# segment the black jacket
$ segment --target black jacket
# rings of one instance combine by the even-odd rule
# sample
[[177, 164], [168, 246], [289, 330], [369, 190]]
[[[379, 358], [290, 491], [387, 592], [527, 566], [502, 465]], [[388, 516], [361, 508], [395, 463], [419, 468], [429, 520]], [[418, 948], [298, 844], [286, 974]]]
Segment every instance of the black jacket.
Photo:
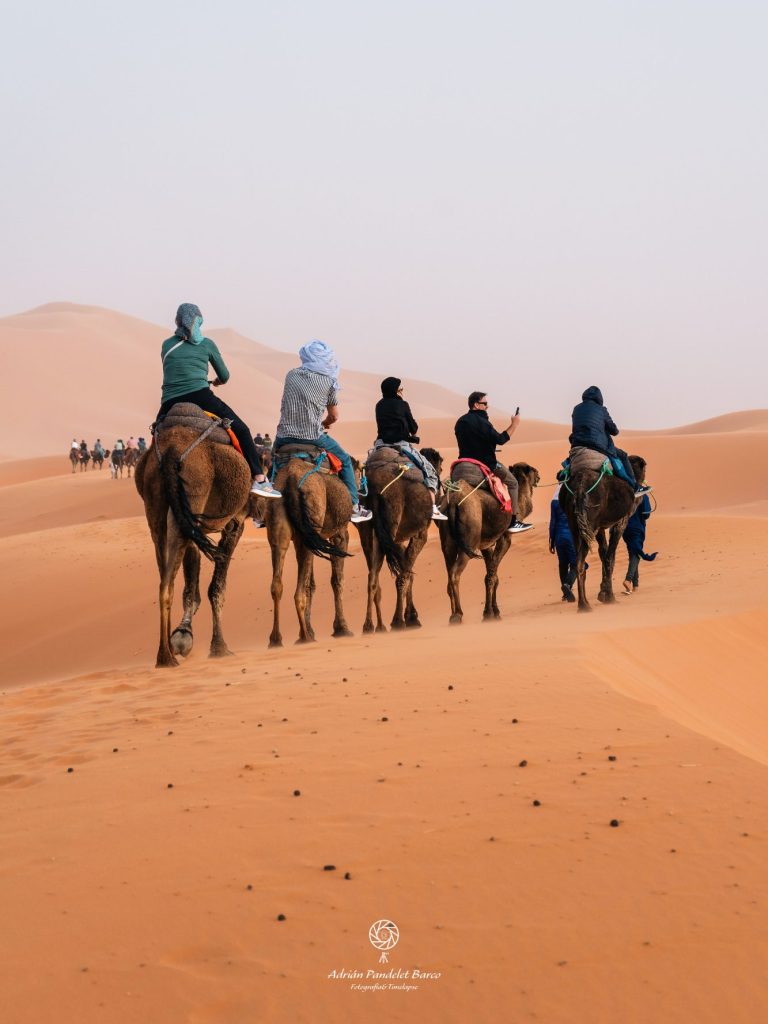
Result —
[[477, 460], [487, 466], [493, 472], [498, 461], [496, 454], [496, 447], [507, 443], [510, 439], [510, 435], [506, 432], [497, 432], [490, 422], [486, 410], [471, 410], [457, 420], [454, 428], [459, 448], [459, 458], [468, 458]]
[[396, 393], [402, 381], [392, 376], [382, 381], [381, 387], [383, 396], [376, 406], [375, 410], [377, 426], [377, 436], [386, 443], [390, 444], [402, 441], [417, 441], [418, 424], [413, 417], [408, 403]]
[[603, 395], [598, 387], [590, 387], [582, 395], [582, 402], [574, 407], [572, 415], [572, 432], [570, 436], [570, 445], [585, 447], [611, 456], [616, 454], [616, 447], [612, 438], [620, 432], [603, 403]]

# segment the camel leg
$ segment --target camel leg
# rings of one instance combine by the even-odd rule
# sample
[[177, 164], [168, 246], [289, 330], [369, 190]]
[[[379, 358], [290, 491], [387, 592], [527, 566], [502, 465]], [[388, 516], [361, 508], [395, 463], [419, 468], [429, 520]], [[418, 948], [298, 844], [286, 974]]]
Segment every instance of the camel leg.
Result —
[[280, 626], [280, 604], [283, 593], [283, 584], [282, 577], [284, 564], [290, 540], [288, 534], [284, 537], [270, 536], [270, 540], [273, 572], [271, 586], [271, 593], [273, 604], [273, 626], [269, 641], [269, 647], [283, 647]]
[[308, 634], [311, 640], [316, 639], [313, 627], [311, 621], [313, 602], [316, 589], [316, 582], [314, 570], [315, 562], [313, 557], [310, 566], [309, 578], [307, 584], [307, 602], [305, 612], [305, 623]]
[[624, 523], [610, 527], [609, 536], [606, 544], [605, 531], [601, 530], [598, 535], [598, 543], [600, 547], [600, 554], [602, 565], [602, 579], [599, 600], [605, 603], [615, 603], [616, 599], [613, 590], [612, 582], [617, 546], [623, 531]]
[[[363, 633], [371, 633], [375, 631], [387, 631], [381, 619], [380, 597], [381, 595], [380, 576], [384, 556], [380, 546], [371, 529], [371, 541], [364, 547], [364, 551], [368, 565], [366, 618], [363, 627]], [[377, 625], [375, 628], [373, 619], [374, 607], [377, 615]]]
[[[398, 573], [395, 579], [396, 595], [396, 604], [394, 613], [390, 625], [391, 630], [397, 630], [404, 629], [406, 625], [405, 620], [405, 611], [410, 573], [405, 568], [402, 572]], [[398, 545], [401, 554], [402, 556], [402, 547]]]
[[[333, 626], [333, 637], [350, 637], [354, 634], [349, 628], [344, 615], [343, 606], [343, 583], [345, 558], [337, 557], [331, 557], [331, 583], [334, 596], [335, 616]], [[342, 550], [347, 552], [349, 543], [348, 527], [330, 539], [332, 542]]]
[[573, 534], [577, 539], [576, 543], [577, 555], [576, 567], [577, 575], [578, 602], [577, 609], [580, 612], [590, 612], [592, 608], [586, 596], [586, 570], [585, 565], [587, 557], [589, 553], [589, 544], [577, 533]]
[[610, 603], [611, 599], [610, 590], [611, 590], [610, 581], [608, 575], [608, 566], [609, 562], [608, 547], [605, 530], [601, 529], [597, 532], [596, 536], [602, 572], [600, 589], [598, 595], [598, 600], [602, 603]]
[[462, 551], [457, 550], [455, 559], [448, 572], [448, 591], [451, 602], [451, 606], [452, 612], [449, 621], [453, 624], [458, 624], [462, 622], [463, 618], [463, 612], [460, 601], [460, 578], [469, 561], [469, 556]]
[[427, 542], [427, 530], [411, 538], [405, 553], [409, 573], [409, 577], [406, 598], [405, 620], [407, 628], [420, 628], [421, 624], [413, 600], [413, 590], [414, 578], [413, 567], [418, 556]]
[[490, 590], [490, 594], [487, 594], [486, 607], [488, 607], [488, 600], [490, 600], [490, 616], [484, 614], [484, 618], [500, 619], [501, 615], [497, 600], [497, 595], [499, 583], [499, 576], [498, 572], [500, 564], [508, 552], [511, 545], [511, 536], [505, 531], [491, 550], [490, 564], [486, 558], [486, 567], [490, 567], [492, 577]]
[[167, 515], [166, 539], [160, 576], [159, 602], [160, 616], [160, 639], [156, 663], [156, 667], [173, 667], [179, 665], [170, 647], [170, 621], [175, 578], [181, 564], [187, 543], [182, 536], [170, 510]]
[[201, 601], [199, 588], [200, 552], [196, 545], [190, 544], [186, 549], [183, 559], [183, 568], [185, 585], [183, 597], [184, 613], [181, 621], [171, 634], [170, 644], [174, 653], [187, 657], [191, 651], [193, 644], [192, 618], [199, 608]]
[[304, 545], [298, 538], [294, 538], [294, 543], [298, 565], [297, 572], [297, 583], [294, 595], [294, 601], [299, 623], [299, 635], [297, 643], [306, 643], [313, 641], [313, 636], [307, 627], [306, 616], [307, 607], [309, 603], [313, 554]]
[[221, 553], [221, 557], [217, 558], [211, 582], [208, 591], [208, 597], [212, 608], [213, 626], [209, 657], [223, 657], [232, 654], [225, 642], [221, 627], [221, 612], [225, 599], [227, 575], [232, 556], [244, 530], [244, 518], [238, 518], [230, 521], [222, 532], [217, 551]]
[[386, 632], [387, 628], [383, 621], [381, 606], [382, 589], [380, 581], [380, 576], [381, 564], [380, 562], [376, 586], [374, 601], [375, 605], [377, 622], [376, 627], [376, 632]]

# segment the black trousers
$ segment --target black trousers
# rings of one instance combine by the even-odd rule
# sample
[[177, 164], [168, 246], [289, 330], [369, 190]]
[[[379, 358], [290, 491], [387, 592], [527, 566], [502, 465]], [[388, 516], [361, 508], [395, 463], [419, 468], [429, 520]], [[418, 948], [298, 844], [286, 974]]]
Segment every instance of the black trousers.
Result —
[[236, 413], [212, 392], [210, 388], [204, 388], [197, 391], [170, 399], [162, 404], [158, 414], [158, 418], [167, 414], [171, 407], [178, 403], [187, 402], [197, 405], [205, 411], [213, 413], [218, 416], [229, 418], [232, 422], [231, 428], [239, 442], [243, 453], [254, 476], [264, 474], [263, 466], [249, 427], [238, 417]]

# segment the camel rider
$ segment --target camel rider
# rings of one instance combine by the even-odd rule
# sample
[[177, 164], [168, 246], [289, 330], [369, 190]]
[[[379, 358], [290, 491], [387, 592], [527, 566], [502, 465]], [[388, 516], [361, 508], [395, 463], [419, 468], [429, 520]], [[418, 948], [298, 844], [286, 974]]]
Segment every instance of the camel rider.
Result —
[[138, 444], [136, 439], [131, 435], [126, 443], [126, 450], [134, 449], [138, 449]]
[[94, 446], [94, 451], [97, 457], [102, 458], [105, 456], [105, 450], [102, 445], [98, 437]]
[[403, 452], [422, 472], [425, 484], [431, 493], [433, 509], [432, 518], [436, 520], [448, 520], [436, 505], [436, 493], [439, 483], [434, 466], [412, 445], [418, 442], [418, 425], [412, 415], [409, 403], [402, 398], [403, 389], [401, 380], [394, 377], [388, 377], [381, 382], [382, 399], [378, 401], [375, 410], [378, 436], [374, 443], [374, 449], [385, 447], [394, 447]]
[[618, 477], [631, 485], [637, 498], [653, 490], [649, 485], [638, 485], [626, 452], [617, 448], [612, 438], [620, 433], [603, 402], [602, 393], [598, 387], [592, 386], [583, 391], [581, 403], [574, 407], [572, 415], [572, 432], [569, 440], [572, 447], [582, 447], [599, 452], [609, 458]]
[[140, 436], [138, 439], [138, 451], [141, 453], [145, 452], [147, 447], [145, 438]]
[[162, 402], [157, 419], [165, 416], [174, 404], [185, 402], [195, 404], [205, 411], [231, 420], [231, 428], [238, 440], [253, 477], [251, 492], [265, 498], [277, 498], [282, 497], [267, 480], [249, 428], [230, 407], [210, 391], [207, 366], [212, 365], [216, 375], [212, 386], [219, 387], [229, 380], [230, 374], [216, 345], [212, 340], [203, 336], [201, 329], [203, 319], [200, 309], [192, 303], [183, 303], [176, 312], [176, 333], [162, 343], [161, 352], [163, 372]]
[[79, 448], [79, 444], [76, 439], [77, 438], [73, 438], [72, 441], [71, 446], [71, 450], [78, 450]]
[[113, 447], [113, 452], [122, 454], [126, 448], [122, 439], [118, 439], [115, 443]]
[[512, 520], [507, 532], [515, 534], [524, 532], [532, 528], [532, 524], [517, 522], [518, 500], [518, 482], [512, 473], [496, 459], [496, 447], [507, 443], [519, 424], [519, 415], [513, 416], [505, 430], [498, 433], [490, 422], [487, 411], [489, 403], [487, 393], [475, 390], [468, 397], [469, 411], [455, 423], [455, 432], [459, 449], [459, 458], [467, 458], [479, 461], [507, 485], [512, 503]]
[[[369, 520], [373, 514], [360, 506], [354, 471], [349, 455], [326, 431], [338, 418], [338, 364], [331, 348], [321, 341], [313, 340], [299, 350], [301, 366], [290, 370], [286, 376], [281, 403], [280, 419], [272, 447], [276, 456], [282, 445], [292, 442], [316, 445], [335, 455], [341, 462], [340, 478], [349, 491], [353, 506], [351, 521], [357, 523]], [[266, 434], [265, 446], [269, 438]]]

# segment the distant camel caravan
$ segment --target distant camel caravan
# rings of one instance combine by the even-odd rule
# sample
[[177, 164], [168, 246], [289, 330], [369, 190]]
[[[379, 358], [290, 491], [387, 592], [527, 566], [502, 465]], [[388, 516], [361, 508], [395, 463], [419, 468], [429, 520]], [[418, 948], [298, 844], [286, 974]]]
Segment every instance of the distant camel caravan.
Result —
[[[136, 487], [144, 502], [147, 520], [154, 544], [160, 577], [159, 599], [160, 635], [156, 667], [170, 667], [178, 665], [177, 655], [187, 656], [193, 645], [192, 619], [200, 604], [199, 579], [201, 552], [215, 563], [208, 594], [214, 620], [209, 656], [220, 657], [230, 654], [221, 630], [221, 611], [225, 596], [227, 574], [232, 555], [242, 534], [250, 499], [251, 474], [246, 461], [229, 443], [228, 435], [206, 416], [200, 425], [201, 411], [193, 406], [178, 404], [157, 432], [149, 449], [140, 457], [135, 474]], [[183, 619], [171, 632], [171, 613], [175, 580], [182, 563], [184, 572]], [[213, 544], [210, 533], [220, 533], [218, 544]]]
[[[592, 543], [596, 538], [602, 567], [602, 578], [597, 600], [603, 603], [614, 603], [616, 599], [613, 590], [613, 574], [617, 547], [630, 517], [640, 501], [631, 485], [608, 470], [609, 462], [603, 454], [585, 448], [574, 448], [571, 452], [569, 473], [560, 490], [559, 501], [566, 514], [575, 544], [578, 593], [578, 612], [585, 612], [593, 610], [586, 596], [586, 572], [585, 565]], [[632, 455], [630, 459], [638, 484], [643, 484], [645, 476], [645, 460]]]
[[[501, 615], [497, 600], [499, 566], [510, 547], [512, 536], [508, 531], [512, 520], [512, 513], [503, 509], [497, 497], [492, 494], [478, 467], [458, 462], [452, 473], [452, 485], [442, 503], [449, 521], [439, 523], [442, 548], [448, 577], [448, 593], [451, 605], [450, 623], [459, 624], [464, 619], [460, 599], [460, 579], [470, 559], [484, 558], [486, 567], [485, 585], [486, 595], [483, 620], [499, 619]], [[538, 470], [523, 461], [508, 467], [518, 482], [518, 518], [524, 520], [531, 514], [533, 506], [533, 491], [540, 479]]]

